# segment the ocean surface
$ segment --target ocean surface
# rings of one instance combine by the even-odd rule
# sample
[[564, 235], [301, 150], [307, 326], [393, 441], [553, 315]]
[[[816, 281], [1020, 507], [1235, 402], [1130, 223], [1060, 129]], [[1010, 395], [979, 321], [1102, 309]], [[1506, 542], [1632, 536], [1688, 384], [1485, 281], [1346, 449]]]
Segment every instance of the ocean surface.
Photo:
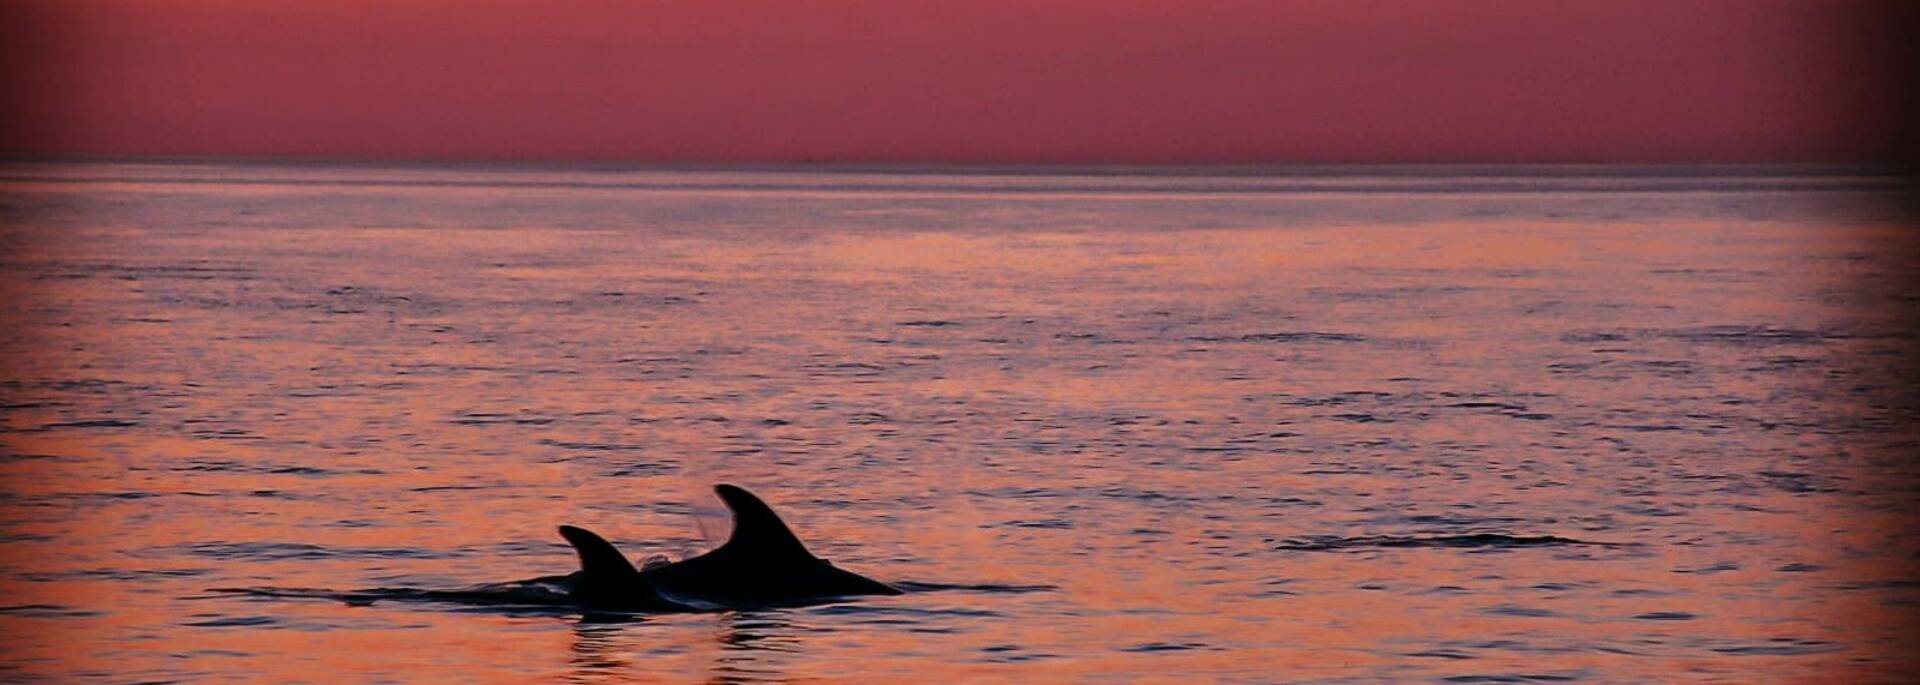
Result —
[[[0, 165], [0, 682], [268, 682], [1126, 682], [1731, 683], [1912, 681], [1920, 583], [1915, 264], [1920, 235], [1895, 212], [1895, 183], [1867, 172], [1794, 168], [1420, 167], [1266, 169], [664, 169], [20, 162]], [[916, 591], [800, 609], [590, 618], [562, 609], [403, 601], [404, 591], [460, 588], [573, 571], [576, 559], [554, 529], [563, 522], [599, 530], [631, 555], [683, 557], [713, 545], [729, 525], [711, 485], [742, 484], [772, 503], [820, 557]], [[389, 601], [340, 601], [363, 589], [391, 593]]]

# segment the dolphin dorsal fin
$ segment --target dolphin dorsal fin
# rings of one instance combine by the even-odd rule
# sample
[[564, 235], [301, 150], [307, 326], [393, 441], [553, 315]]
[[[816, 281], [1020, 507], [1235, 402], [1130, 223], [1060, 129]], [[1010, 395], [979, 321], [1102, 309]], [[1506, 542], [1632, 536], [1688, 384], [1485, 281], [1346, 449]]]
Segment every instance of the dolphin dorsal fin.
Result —
[[563, 525], [558, 528], [562, 536], [572, 545], [580, 559], [582, 570], [588, 579], [611, 579], [639, 575], [631, 563], [610, 543], [595, 533], [573, 526]]
[[733, 514], [734, 528], [728, 540], [715, 551], [761, 559], [814, 558], [771, 508], [758, 498], [744, 489], [733, 485], [721, 484], [714, 489]]

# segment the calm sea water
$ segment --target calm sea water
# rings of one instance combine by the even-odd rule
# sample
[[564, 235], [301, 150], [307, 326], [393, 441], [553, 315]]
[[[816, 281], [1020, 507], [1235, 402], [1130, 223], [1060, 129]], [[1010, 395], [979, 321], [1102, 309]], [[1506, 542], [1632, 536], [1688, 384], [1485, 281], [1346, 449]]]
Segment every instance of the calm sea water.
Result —
[[[0, 680], [36, 682], [934, 682], [1007, 681], [1440, 682], [1865, 682], [1912, 679], [1917, 536], [1913, 255], [1920, 237], [1888, 216], [1883, 179], [1777, 170], [1529, 168], [1080, 173], [418, 168], [123, 163], [0, 166], [4, 392], [0, 421]], [[632, 555], [692, 553], [726, 525], [710, 485], [743, 484], [774, 504], [820, 556], [881, 580], [973, 586], [798, 609], [590, 622], [563, 611], [327, 600], [326, 591], [454, 587], [572, 571], [557, 523], [599, 529]], [[317, 596], [235, 596], [214, 588], [314, 589]]]

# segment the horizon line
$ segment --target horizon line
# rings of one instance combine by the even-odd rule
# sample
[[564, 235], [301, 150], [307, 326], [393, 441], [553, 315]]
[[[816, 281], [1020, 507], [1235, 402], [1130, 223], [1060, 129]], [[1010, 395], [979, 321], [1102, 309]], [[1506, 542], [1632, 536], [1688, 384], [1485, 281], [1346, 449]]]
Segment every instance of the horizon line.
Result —
[[1487, 161], [1483, 160], [1229, 161], [1172, 162], [1148, 161], [1061, 162], [1057, 161], [916, 160], [643, 159], [488, 156], [428, 157], [329, 155], [26, 153], [0, 152], [0, 164], [70, 163], [125, 164], [201, 164], [364, 167], [371, 168], [443, 167], [600, 170], [777, 171], [860, 172], [1018, 171], [1107, 173], [1162, 170], [1211, 171], [1229, 175], [1254, 172], [1377, 169], [1419, 170], [1523, 168], [1539, 170], [1630, 169], [1660, 169], [1676, 171], [1740, 171], [1818, 175], [1853, 174], [1903, 176], [1920, 172], [1920, 161], [1858, 160], [1810, 161], [1733, 160], [1729, 161]]

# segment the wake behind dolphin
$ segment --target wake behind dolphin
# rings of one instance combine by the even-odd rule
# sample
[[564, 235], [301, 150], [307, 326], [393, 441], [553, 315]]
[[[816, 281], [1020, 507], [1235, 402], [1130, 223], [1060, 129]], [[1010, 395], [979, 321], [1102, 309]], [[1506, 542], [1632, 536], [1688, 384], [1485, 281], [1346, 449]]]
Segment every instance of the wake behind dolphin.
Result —
[[577, 553], [581, 568], [575, 573], [457, 589], [382, 588], [352, 591], [280, 588], [215, 588], [213, 592], [272, 598], [330, 599], [367, 605], [379, 601], [427, 601], [512, 609], [636, 613], [691, 612], [802, 606], [864, 595], [900, 595], [904, 590], [970, 590], [995, 593], [1052, 590], [1052, 586], [960, 585], [903, 582], [895, 586], [847, 571], [811, 554], [767, 504], [741, 487], [721, 483], [714, 489], [733, 514], [733, 530], [725, 543], [709, 552], [674, 563], [655, 556], [638, 569], [609, 541], [583, 528], [563, 524], [558, 530]]

